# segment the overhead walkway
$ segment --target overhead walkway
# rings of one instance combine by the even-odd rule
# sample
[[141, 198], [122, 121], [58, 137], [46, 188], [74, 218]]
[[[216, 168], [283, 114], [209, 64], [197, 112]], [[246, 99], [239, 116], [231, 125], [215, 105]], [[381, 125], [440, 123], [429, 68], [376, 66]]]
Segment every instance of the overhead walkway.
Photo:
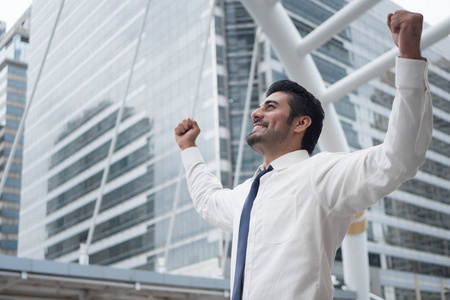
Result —
[[83, 300], [106, 299], [122, 299], [126, 300], [143, 299], [163, 299], [168, 300], [177, 299], [222, 300], [229, 296], [229, 280], [204, 278], [157, 273], [148, 271], [122, 269], [100, 266], [75, 264], [13, 257], [13, 256], [0, 256], [0, 299], [16, 300], [21, 299], [75, 299]]
[[[10, 256], [0, 255], [0, 300], [44, 299], [49, 300], [64, 299], [85, 300], [106, 299], [111, 300], [116, 299], [131, 300], [146, 299], [173, 300], [177, 299], [220, 300], [229, 298], [229, 280], [223, 279], [216, 279], [158, 273], [149, 271], [121, 269], [101, 266], [87, 265], [21, 258]], [[334, 299], [345, 300], [356, 300], [356, 294], [350, 291], [336, 290]]]

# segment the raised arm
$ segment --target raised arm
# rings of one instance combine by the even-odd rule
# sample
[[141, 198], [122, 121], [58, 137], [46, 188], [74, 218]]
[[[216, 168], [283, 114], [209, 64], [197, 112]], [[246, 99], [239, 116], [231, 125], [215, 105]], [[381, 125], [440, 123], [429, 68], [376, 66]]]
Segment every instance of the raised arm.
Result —
[[393, 14], [389, 14], [387, 23], [392, 33], [393, 39], [400, 51], [400, 55], [396, 60], [396, 73], [395, 86], [397, 90], [389, 120], [388, 130], [383, 144], [348, 154], [318, 154], [312, 172], [312, 179], [316, 184], [319, 198], [329, 209], [341, 214], [353, 214], [361, 211], [396, 189], [400, 184], [414, 176], [421, 165], [425, 162], [427, 149], [431, 140], [432, 130], [432, 109], [428, 83], [426, 78], [427, 64], [420, 54], [420, 40], [422, 29], [422, 15], [402, 11], [398, 11]]
[[239, 189], [235, 190], [224, 189], [219, 179], [210, 172], [195, 144], [196, 140], [200, 133], [200, 128], [195, 120], [188, 118], [179, 123], [174, 129], [176, 142], [182, 151], [181, 156], [186, 172], [186, 176], [189, 192], [197, 211], [205, 220], [214, 225], [227, 231], [231, 231], [233, 227], [234, 211], [241, 203], [235, 199], [246, 199], [239, 195]]

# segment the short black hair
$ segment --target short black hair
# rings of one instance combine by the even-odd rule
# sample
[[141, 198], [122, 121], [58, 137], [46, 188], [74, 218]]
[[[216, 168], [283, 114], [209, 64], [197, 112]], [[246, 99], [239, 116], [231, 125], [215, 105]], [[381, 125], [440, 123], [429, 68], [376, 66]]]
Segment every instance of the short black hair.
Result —
[[311, 125], [306, 130], [302, 142], [302, 149], [307, 150], [309, 154], [312, 154], [321, 133], [323, 125], [323, 121], [325, 114], [321, 104], [319, 100], [298, 83], [290, 80], [282, 80], [275, 82], [271, 85], [266, 93], [266, 97], [276, 92], [283, 92], [289, 95], [288, 102], [291, 109], [288, 124], [290, 125], [295, 117], [308, 115], [311, 119]]

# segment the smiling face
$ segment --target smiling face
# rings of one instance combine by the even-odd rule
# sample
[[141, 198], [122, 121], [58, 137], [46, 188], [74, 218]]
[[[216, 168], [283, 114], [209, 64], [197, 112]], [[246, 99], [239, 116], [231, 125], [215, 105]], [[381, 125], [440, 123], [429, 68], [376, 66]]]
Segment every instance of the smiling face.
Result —
[[265, 100], [251, 115], [254, 122], [252, 131], [247, 138], [247, 143], [256, 151], [263, 154], [264, 150], [274, 149], [276, 147], [282, 148], [283, 145], [287, 140], [292, 130], [291, 126], [288, 122], [291, 110], [288, 101], [289, 95], [283, 92], [275, 92], [267, 97]]

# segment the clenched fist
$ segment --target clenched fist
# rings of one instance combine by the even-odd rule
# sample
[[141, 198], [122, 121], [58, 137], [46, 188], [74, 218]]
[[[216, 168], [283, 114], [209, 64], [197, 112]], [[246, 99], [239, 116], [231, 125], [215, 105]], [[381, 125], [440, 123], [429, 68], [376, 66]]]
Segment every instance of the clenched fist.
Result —
[[389, 14], [387, 18], [387, 24], [392, 34], [393, 39], [400, 52], [400, 57], [412, 59], [421, 59], [420, 44], [423, 22], [423, 17], [421, 14], [408, 12], [408, 11], [401, 10], [396, 12], [393, 14]]
[[196, 146], [195, 142], [197, 138], [200, 133], [200, 129], [196, 121], [190, 118], [185, 119], [175, 127], [175, 138], [177, 143], [181, 150], [184, 150], [190, 147], [194, 147]]

